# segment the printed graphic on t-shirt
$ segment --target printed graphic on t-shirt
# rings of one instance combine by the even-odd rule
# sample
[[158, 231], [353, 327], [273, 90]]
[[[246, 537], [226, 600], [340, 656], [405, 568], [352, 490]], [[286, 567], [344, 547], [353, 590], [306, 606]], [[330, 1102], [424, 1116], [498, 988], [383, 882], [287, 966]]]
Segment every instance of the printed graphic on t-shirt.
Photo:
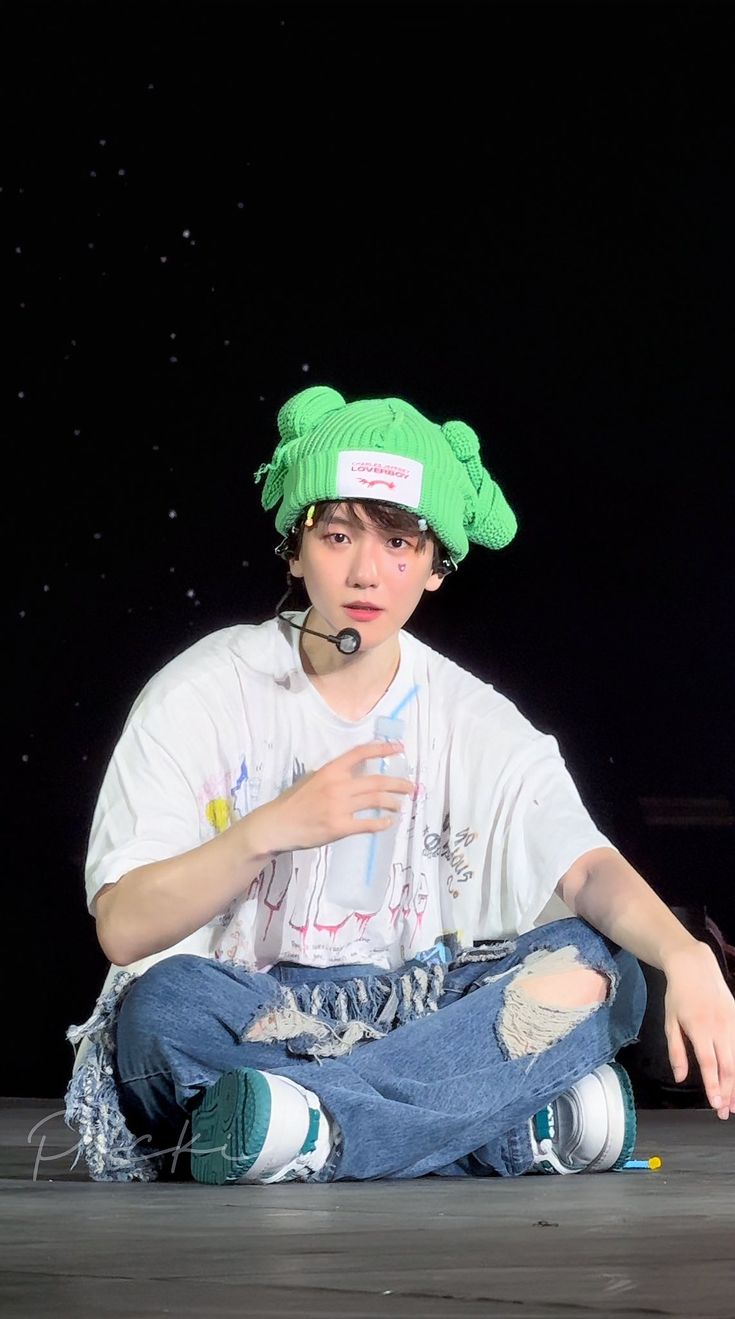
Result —
[[465, 883], [473, 877], [473, 873], [461, 848], [470, 846], [478, 836], [477, 832], [468, 826], [456, 831], [452, 831], [448, 812], [443, 819], [441, 833], [431, 833], [428, 824], [424, 829], [424, 855], [441, 857], [449, 862], [451, 868], [447, 877], [452, 896], [460, 896], [455, 885]]
[[[224, 930], [214, 957], [249, 966], [268, 962], [268, 952], [277, 945], [279, 958], [335, 964], [349, 956], [369, 960], [370, 951], [388, 949], [399, 937], [408, 957], [422, 948], [427, 937], [423, 925], [430, 890], [427, 870], [415, 874], [410, 864], [394, 859], [387, 874], [377, 877], [369, 909], [344, 906], [326, 893], [329, 851], [327, 846], [275, 857], [250, 884], [246, 893], [231, 903], [219, 920]], [[219, 833], [255, 807], [263, 789], [261, 764], [252, 777], [244, 756], [237, 771], [218, 781], [208, 780], [200, 797], [207, 822]], [[457, 844], [470, 844], [478, 834], [466, 828], [453, 833], [446, 813], [439, 833], [423, 827], [423, 853], [429, 868], [434, 857], [449, 861], [446, 883], [450, 893], [458, 896], [457, 883], [465, 883], [473, 874]], [[288, 771], [282, 770], [277, 780], [279, 794], [306, 773], [306, 762], [296, 754]], [[418, 804], [426, 807], [427, 793], [423, 784], [414, 796], [406, 840], [414, 836]]]

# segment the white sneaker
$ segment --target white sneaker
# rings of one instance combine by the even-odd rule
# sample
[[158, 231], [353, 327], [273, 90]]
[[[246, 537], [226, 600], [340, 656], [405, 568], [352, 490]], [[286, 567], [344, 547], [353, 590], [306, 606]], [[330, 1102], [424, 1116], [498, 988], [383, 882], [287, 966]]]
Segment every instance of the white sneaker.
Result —
[[630, 1079], [624, 1068], [618, 1063], [604, 1064], [572, 1086], [532, 1119], [529, 1124], [534, 1155], [534, 1170], [552, 1173], [601, 1172], [619, 1167], [629, 1159], [635, 1146], [637, 1130], [635, 1103]]
[[322, 1169], [333, 1147], [332, 1126], [316, 1095], [285, 1077], [241, 1067], [225, 1073], [205, 1091], [200, 1104], [192, 1113], [191, 1171], [195, 1180], [207, 1183], [253, 1182], [268, 1183], [289, 1180], [305, 1180]]

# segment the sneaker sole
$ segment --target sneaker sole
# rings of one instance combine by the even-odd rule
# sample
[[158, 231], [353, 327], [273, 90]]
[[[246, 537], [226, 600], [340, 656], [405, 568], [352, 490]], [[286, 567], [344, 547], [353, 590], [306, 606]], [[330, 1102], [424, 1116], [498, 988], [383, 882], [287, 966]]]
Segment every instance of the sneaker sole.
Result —
[[[287, 1165], [294, 1156], [294, 1143], [297, 1152], [313, 1148], [320, 1114], [311, 1110], [302, 1092], [285, 1078], [267, 1075], [252, 1069], [241, 1068], [225, 1073], [207, 1089], [201, 1102], [192, 1115], [191, 1171], [195, 1181], [210, 1184], [262, 1180]], [[278, 1123], [270, 1124], [273, 1105], [273, 1088], [278, 1088]]]
[[[270, 1090], [258, 1072], [249, 1077], [249, 1069], [239, 1069], [223, 1074], [205, 1093], [201, 1102], [192, 1115], [192, 1136], [191, 1167], [193, 1179], [208, 1184], [221, 1184], [237, 1180], [253, 1166], [264, 1144], [270, 1122], [271, 1103]], [[258, 1084], [258, 1077], [264, 1084]]]
[[[598, 1075], [608, 1097], [608, 1111], [615, 1114], [616, 1106], [613, 1088], [619, 1085], [623, 1103], [620, 1118], [609, 1130], [606, 1143], [599, 1155], [587, 1165], [586, 1172], [615, 1170], [622, 1166], [631, 1156], [636, 1144], [637, 1136], [637, 1118], [634, 1096], [630, 1079], [625, 1069], [618, 1062], [611, 1062], [598, 1070]], [[619, 1148], [619, 1153], [615, 1159], [611, 1160], [611, 1150]], [[607, 1073], [606, 1067], [613, 1073], [613, 1078]]]

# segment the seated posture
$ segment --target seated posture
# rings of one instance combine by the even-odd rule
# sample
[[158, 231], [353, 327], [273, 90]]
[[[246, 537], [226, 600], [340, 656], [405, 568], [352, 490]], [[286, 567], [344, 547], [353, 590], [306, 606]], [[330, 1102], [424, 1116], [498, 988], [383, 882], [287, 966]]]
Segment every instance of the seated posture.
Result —
[[[734, 1110], [735, 1007], [710, 948], [692, 937], [590, 818], [552, 736], [536, 730], [509, 699], [404, 629], [424, 592], [437, 592], [474, 544], [500, 551], [516, 534], [516, 518], [482, 461], [478, 437], [463, 421], [436, 424], [396, 398], [347, 402], [331, 387], [302, 390], [280, 408], [276, 453], [256, 473], [265, 509], [277, 507], [278, 553], [290, 566], [285, 601], [300, 579], [310, 604], [261, 622], [228, 627], [198, 641], [151, 679], [133, 706], [106, 774], [95, 813], [87, 863], [87, 899], [114, 976], [91, 1021], [68, 1035], [95, 1045], [69, 1084], [67, 1120], [78, 1125], [94, 1177], [190, 1177], [210, 1183], [575, 1173], [613, 1170], [629, 1160], [637, 1135], [632, 1091], [616, 1053], [636, 1038], [646, 1002], [640, 958], [667, 975], [666, 1026], [673, 1076], [684, 1079], [690, 1040], [712, 1106], [721, 1119]], [[539, 918], [556, 892], [571, 913], [544, 925]]]

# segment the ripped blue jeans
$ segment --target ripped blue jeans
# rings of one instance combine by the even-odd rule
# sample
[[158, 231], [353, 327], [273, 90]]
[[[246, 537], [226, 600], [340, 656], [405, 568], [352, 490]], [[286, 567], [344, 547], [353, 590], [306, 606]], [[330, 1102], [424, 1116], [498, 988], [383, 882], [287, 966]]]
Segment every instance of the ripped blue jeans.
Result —
[[[114, 1064], [121, 1107], [129, 1128], [162, 1161], [160, 1177], [189, 1177], [190, 1112], [222, 1071], [246, 1066], [288, 1077], [314, 1091], [339, 1132], [329, 1161], [313, 1180], [407, 1179], [422, 1176], [517, 1176], [533, 1165], [528, 1119], [570, 1086], [636, 1039], [645, 1006], [645, 982], [638, 962], [578, 918], [543, 925], [504, 945], [490, 944], [466, 950], [447, 967], [414, 961], [391, 973], [369, 965], [320, 969], [280, 963], [267, 974], [189, 955], [175, 955], [150, 967], [128, 990], [118, 1015]], [[606, 1000], [587, 1007], [564, 1009], [535, 1002], [520, 988], [524, 977], [576, 964], [600, 971], [609, 983]]]

